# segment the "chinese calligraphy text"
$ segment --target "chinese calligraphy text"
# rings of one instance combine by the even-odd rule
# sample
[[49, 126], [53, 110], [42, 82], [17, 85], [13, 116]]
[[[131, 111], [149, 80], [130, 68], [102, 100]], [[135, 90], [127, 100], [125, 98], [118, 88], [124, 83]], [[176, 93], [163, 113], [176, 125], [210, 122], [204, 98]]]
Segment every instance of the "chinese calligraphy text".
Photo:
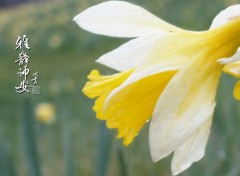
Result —
[[[18, 70], [17, 74], [21, 79], [22, 77], [22, 81], [21, 81], [19, 86], [15, 87], [16, 92], [21, 94], [25, 92], [28, 93], [32, 92], [30, 93], [37, 95], [35, 94], [40, 94], [40, 86], [37, 85], [39, 76], [37, 71], [32, 74], [32, 78], [29, 83], [28, 78], [29, 73], [30, 75], [30, 70], [28, 66], [29, 66], [30, 58], [27, 53], [27, 51], [31, 49], [29, 44], [29, 40], [26, 35], [21, 36], [23, 37], [17, 36], [16, 45], [15, 49], [20, 51], [19, 55], [17, 60], [15, 60], [15, 63], [17, 63], [19, 67], [19, 72]], [[32, 81], [33, 85], [30, 84]]]

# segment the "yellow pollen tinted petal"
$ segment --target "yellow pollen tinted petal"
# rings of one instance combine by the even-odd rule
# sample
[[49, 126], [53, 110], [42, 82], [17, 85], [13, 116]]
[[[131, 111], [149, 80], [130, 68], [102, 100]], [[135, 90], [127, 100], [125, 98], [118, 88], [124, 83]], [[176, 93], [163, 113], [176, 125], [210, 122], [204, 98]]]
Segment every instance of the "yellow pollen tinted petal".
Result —
[[238, 81], [235, 86], [234, 89], [233, 93], [234, 97], [238, 100], [240, 100], [240, 81]]
[[239, 18], [240, 18], [240, 15], [237, 16], [231, 17], [230, 16], [229, 21]]
[[152, 114], [155, 104], [161, 93], [169, 81], [177, 71], [170, 71], [168, 72], [164, 72], [149, 76], [135, 82], [127, 86], [114, 95], [107, 103], [105, 108], [103, 112], [104, 116], [107, 117], [107, 127], [112, 128], [118, 128], [118, 133], [117, 138], [123, 138], [123, 142], [126, 146], [130, 144], [143, 126], [150, 118]]
[[[218, 57], [218, 59], [224, 58], [228, 58], [233, 56], [237, 51], [240, 45], [240, 37], [239, 33], [240, 27], [240, 18], [237, 18], [230, 21], [226, 24], [221, 26], [221, 27], [201, 33], [200, 34], [206, 42], [206, 46], [208, 46], [214, 53], [211, 54], [216, 54]], [[223, 54], [219, 54], [220, 51]]]
[[104, 118], [102, 112], [104, 106], [105, 100], [111, 91], [123, 83], [128, 77], [132, 72], [133, 70], [116, 74], [109, 76], [101, 76], [97, 70], [92, 70], [90, 74], [88, 76], [89, 81], [88, 81], [83, 89], [83, 93], [90, 98], [97, 98], [95, 102], [95, 104], [93, 108], [97, 115], [97, 118], [104, 120]]

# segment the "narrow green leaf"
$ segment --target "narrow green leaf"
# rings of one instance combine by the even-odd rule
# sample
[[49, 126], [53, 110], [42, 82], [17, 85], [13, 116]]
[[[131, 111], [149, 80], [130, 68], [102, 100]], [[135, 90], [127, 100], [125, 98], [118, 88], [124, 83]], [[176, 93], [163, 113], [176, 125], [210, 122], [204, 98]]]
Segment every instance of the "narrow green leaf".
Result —
[[23, 107], [24, 111], [22, 116], [21, 119], [21, 127], [20, 125], [21, 133], [21, 139], [23, 146], [25, 156], [26, 160], [27, 167], [28, 173], [29, 176], [41, 176], [40, 165], [37, 148], [35, 131], [34, 128], [34, 123], [33, 108], [32, 106], [29, 98], [25, 98], [24, 101]]
[[118, 159], [119, 167], [120, 176], [125, 176], [129, 175], [127, 173], [127, 169], [124, 157], [124, 154], [120, 145], [118, 145], [117, 148], [117, 155]]
[[6, 142], [2, 142], [1, 144], [0, 142], [0, 175], [3, 176], [16, 176], [16, 171], [11, 158], [10, 155], [9, 151], [8, 146], [4, 144]]
[[68, 176], [73, 176], [74, 174], [74, 164], [73, 155], [72, 151], [73, 151], [72, 143], [71, 132], [70, 125], [68, 120], [67, 115], [66, 116], [62, 118], [62, 122], [63, 138], [64, 153], [65, 165], [65, 175]]
[[96, 176], [105, 176], [107, 172], [107, 168], [109, 163], [109, 158], [112, 146], [112, 133], [106, 127], [105, 122], [101, 122], [100, 126], [99, 139], [99, 146], [97, 156], [97, 157]]

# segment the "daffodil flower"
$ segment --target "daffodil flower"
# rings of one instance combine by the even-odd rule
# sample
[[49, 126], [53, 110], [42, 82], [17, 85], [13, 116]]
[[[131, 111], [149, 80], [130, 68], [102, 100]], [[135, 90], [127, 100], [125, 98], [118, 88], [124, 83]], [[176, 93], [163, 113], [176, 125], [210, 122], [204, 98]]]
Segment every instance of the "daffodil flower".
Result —
[[93, 33], [115, 37], [135, 38], [116, 49], [100, 57], [97, 61], [120, 72], [114, 75], [104, 76], [100, 75], [97, 70], [93, 70], [88, 76], [89, 81], [86, 84], [83, 90], [84, 94], [91, 98], [96, 98], [95, 104], [93, 108], [98, 119], [105, 120], [108, 128], [118, 128], [118, 133], [117, 138], [123, 138], [124, 145], [129, 145], [144, 125], [152, 117], [149, 130], [149, 138], [150, 150], [153, 161], [157, 161], [165, 157], [174, 152], [171, 167], [173, 175], [177, 175], [191, 166], [192, 163], [198, 161], [203, 157], [210, 130], [215, 104], [215, 98], [218, 85], [221, 74], [225, 65], [236, 61], [237, 50], [240, 45], [240, 5], [232, 6], [221, 12], [214, 20], [209, 31], [196, 32], [184, 30], [170, 24], [160, 19], [138, 6], [122, 1], [108, 1], [92, 7], [77, 15], [74, 19], [79, 26], [84, 29]]

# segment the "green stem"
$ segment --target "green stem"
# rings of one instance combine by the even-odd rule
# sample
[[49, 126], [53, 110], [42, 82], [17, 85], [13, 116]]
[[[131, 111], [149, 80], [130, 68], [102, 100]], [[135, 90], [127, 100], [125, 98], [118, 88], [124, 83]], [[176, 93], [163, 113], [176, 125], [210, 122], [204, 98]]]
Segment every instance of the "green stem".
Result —
[[27, 164], [28, 174], [30, 176], [41, 176], [40, 165], [39, 159], [38, 156], [36, 141], [36, 137], [35, 133], [34, 126], [33, 109], [29, 98], [25, 98], [27, 99], [24, 99], [24, 112], [22, 116], [21, 123], [21, 136], [23, 144], [23, 147], [26, 159]]

